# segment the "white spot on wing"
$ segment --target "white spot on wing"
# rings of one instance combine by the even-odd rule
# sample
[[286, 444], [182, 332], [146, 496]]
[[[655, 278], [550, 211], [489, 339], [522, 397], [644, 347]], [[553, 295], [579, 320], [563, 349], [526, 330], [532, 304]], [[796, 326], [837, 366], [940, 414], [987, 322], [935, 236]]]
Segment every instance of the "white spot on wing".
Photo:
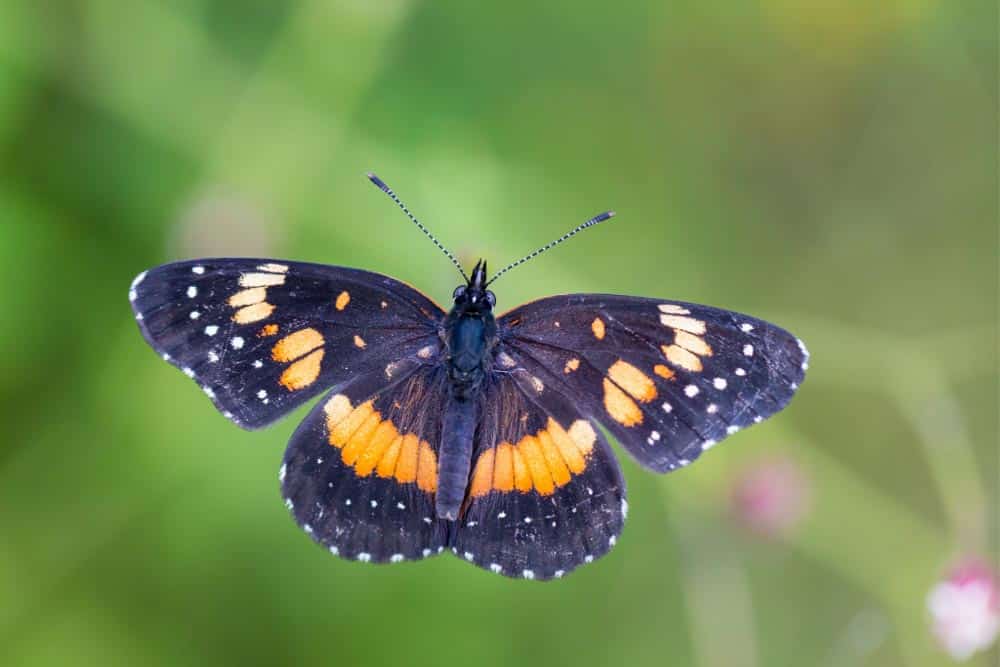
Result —
[[287, 467], [286, 464], [282, 464], [281, 468], [279, 470], [279, 482], [283, 482], [286, 476], [287, 471]]
[[361, 562], [370, 562], [371, 558], [371, 554], [366, 552], [362, 552], [357, 555], [357, 560]]
[[209, 336], [214, 336], [218, 333], [219, 327], [216, 325], [210, 325], [205, 327], [204, 333]]
[[746, 333], [752, 332], [754, 328], [752, 324], [746, 323], [742, 323], [740, 326], [741, 331], [742, 331]]
[[727, 434], [731, 435], [734, 434], [740, 430], [740, 427], [736, 425], [729, 425], [726, 430]]
[[393, 554], [390, 558], [390, 562], [395, 563], [396, 563], [400, 562], [404, 560], [404, 556], [399, 553], [395, 553], [397, 554]]
[[685, 386], [684, 391], [685, 395], [689, 397], [695, 397], [699, 392], [699, 388], [692, 384], [688, 384], [690, 385]]
[[220, 359], [218, 355], [214, 350], [210, 350], [207, 356], [210, 363], [217, 363]]
[[233, 337], [230, 342], [231, 345], [234, 350], [238, 350], [243, 348], [245, 343], [244, 339], [241, 337]]
[[192, 299], [196, 297], [198, 293], [198, 289], [196, 286], [192, 285], [187, 288], [186, 295], [187, 293], [188, 298]]
[[718, 410], [718, 406], [713, 403], [708, 405], [706, 409], [707, 413], [711, 414], [715, 414]]
[[[148, 272], [144, 271], [137, 276], [135, 278], [132, 282], [130, 287], [133, 289], [137, 287], [145, 278]], [[801, 347], [801, 340], [800, 345]]]
[[200, 312], [198, 311], [191, 311], [189, 315], [190, 319], [195, 320], [197, 320], [200, 316]]
[[734, 372], [736, 375], [741, 377], [746, 376], [746, 370], [742, 368], [736, 368]]
[[194, 266], [191, 271], [195, 274], [201, 275], [205, 273], [205, 268], [202, 266]]
[[750, 344], [745, 344], [742, 351], [744, 355], [749, 357], [753, 356], [754, 352], [754, 346]]
[[534, 579], [535, 576], [533, 571], [531, 570], [527, 569], [523, 570], [522, 574], [525, 579]]
[[717, 441], [709, 439], [710, 440], [705, 440], [702, 444], [701, 450], [706, 451], [710, 449], [717, 444]]
[[257, 393], [257, 397], [262, 400], [266, 398], [267, 398], [268, 394], [266, 390], [260, 389]]
[[718, 377], [713, 380], [713, 386], [718, 390], [725, 390], [728, 384], [724, 378]]
[[498, 574], [502, 572], [502, 568], [499, 564], [495, 563], [490, 563], [489, 567], [491, 571]]
[[668, 402], [664, 402], [662, 405], [662, 409], [667, 413], [673, 412], [672, 411], [672, 407]]
[[253, 363], [253, 367], [258, 369], [262, 367], [264, 363], [260, 360], [255, 360]]
[[182, 371], [186, 376], [190, 378], [194, 378], [195, 374], [193, 370], [188, 367], [186, 367], [182, 369]]

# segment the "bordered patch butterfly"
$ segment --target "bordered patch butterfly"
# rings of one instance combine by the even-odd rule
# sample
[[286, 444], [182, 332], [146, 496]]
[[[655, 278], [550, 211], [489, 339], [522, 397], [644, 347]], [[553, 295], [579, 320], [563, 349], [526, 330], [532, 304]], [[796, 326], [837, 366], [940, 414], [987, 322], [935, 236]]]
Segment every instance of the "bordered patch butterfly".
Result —
[[281, 491], [296, 522], [316, 541], [341, 558], [384, 563], [425, 558], [446, 550], [497, 574], [541, 580], [556, 578], [609, 552], [622, 529], [627, 510], [624, 479], [599, 425], [608, 430], [641, 465], [661, 473], [687, 466], [722, 439], [783, 409], [803, 379], [809, 355], [801, 341], [775, 325], [730, 311], [670, 300], [596, 294], [557, 295], [523, 305], [495, 318], [489, 284], [504, 272], [612, 215], [601, 214], [488, 279], [486, 261], [479, 261], [470, 277], [379, 178], [368, 175], [456, 264], [466, 282], [455, 290], [449, 312], [409, 286], [386, 276], [350, 268], [264, 259], [206, 259], [168, 264], [138, 275], [128, 294], [143, 336], [162, 357], [196, 381], [223, 414], [244, 429], [264, 427], [320, 393], [327, 392], [294, 433], [280, 469]]

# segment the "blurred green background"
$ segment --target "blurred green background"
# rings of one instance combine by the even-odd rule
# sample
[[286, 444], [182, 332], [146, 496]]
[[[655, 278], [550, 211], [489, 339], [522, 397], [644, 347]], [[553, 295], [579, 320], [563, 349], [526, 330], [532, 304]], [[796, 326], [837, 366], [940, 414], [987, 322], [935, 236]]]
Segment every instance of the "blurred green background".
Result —
[[[785, 0], [746, 2], [525, 3], [168, 0], [15, 2], [0, 4], [0, 278], [6, 305], [0, 318], [0, 407], [7, 430], [0, 457], [0, 665], [350, 664], [505, 665], [949, 665], [930, 634], [925, 598], [953, 560], [972, 553], [996, 562], [998, 484], [997, 6], [988, 0], [795, 3]], [[690, 469], [660, 478], [623, 457], [632, 513], [619, 545], [604, 559], [550, 585], [495, 577], [450, 557], [383, 568], [341, 561], [318, 549], [290, 520], [279, 496], [275, 470], [300, 413], [266, 432], [244, 433], [217, 415], [201, 392], [144, 346], [125, 298], [129, 282], [141, 270], [183, 256], [252, 254], [362, 267], [398, 276], [444, 303], [459, 280], [443, 256], [363, 177], [375, 169], [435, 232], [467, 261], [483, 255], [497, 268], [607, 207], [620, 215], [497, 283], [500, 311], [532, 298], [561, 292], [604, 291], [691, 300], [744, 311], [779, 323], [807, 341], [813, 357], [806, 383], [787, 412], [726, 442]], [[763, 461], [783, 461], [798, 472], [797, 520], [772, 535], [750, 531], [733, 496], [743, 474]], [[996, 647], [969, 664], [996, 665]]]

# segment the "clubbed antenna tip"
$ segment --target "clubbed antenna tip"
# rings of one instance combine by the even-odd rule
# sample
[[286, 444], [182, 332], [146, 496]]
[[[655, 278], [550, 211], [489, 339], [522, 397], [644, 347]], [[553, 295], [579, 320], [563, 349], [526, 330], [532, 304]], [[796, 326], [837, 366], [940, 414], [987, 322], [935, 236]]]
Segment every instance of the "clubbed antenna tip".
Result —
[[468, 283], [468, 277], [458, 261], [453, 254], [438, 241], [434, 236], [408, 209], [405, 205], [388, 185], [372, 172], [368, 172], [367, 177], [371, 182], [393, 200], [407, 216], [452, 262], [466, 281]]

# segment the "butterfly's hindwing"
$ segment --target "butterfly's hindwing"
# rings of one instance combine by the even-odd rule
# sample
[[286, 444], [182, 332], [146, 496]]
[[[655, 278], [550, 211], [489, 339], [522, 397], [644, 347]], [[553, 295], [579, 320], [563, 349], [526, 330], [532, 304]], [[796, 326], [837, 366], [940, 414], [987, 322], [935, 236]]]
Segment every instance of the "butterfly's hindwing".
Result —
[[622, 528], [626, 511], [625, 486], [616, 460], [601, 433], [561, 394], [540, 385], [537, 378], [500, 373], [493, 376], [484, 390], [480, 424], [474, 445], [471, 477], [465, 509], [454, 528], [452, 547], [456, 555], [490, 571], [512, 577], [536, 579], [554, 579], [605, 554], [613, 546]]
[[282, 493], [295, 520], [314, 540], [342, 558], [374, 562], [395, 562], [424, 558], [439, 553], [447, 543], [448, 522], [436, 519], [433, 500], [437, 484], [437, 461], [440, 438], [440, 415], [446, 389], [443, 373], [430, 364], [401, 371], [388, 385], [384, 376], [377, 373], [355, 378], [322, 399], [296, 431], [289, 444], [280, 473]]
[[641, 464], [661, 472], [685, 466], [724, 438], [783, 409], [802, 381], [809, 357], [800, 340], [772, 324], [737, 313], [694, 304], [631, 297], [580, 294], [547, 298], [518, 308], [500, 317], [501, 349], [512, 369], [522, 368], [577, 398], [587, 414], [604, 424]]
[[437, 346], [437, 326], [443, 314], [439, 307], [415, 290], [391, 278], [365, 271], [331, 266], [258, 259], [208, 259], [164, 265], [139, 276], [128, 294], [144, 337], [160, 355], [198, 383], [222, 413], [244, 428], [257, 428], [270, 423], [336, 383], [377, 369], [383, 370], [429, 346]]

